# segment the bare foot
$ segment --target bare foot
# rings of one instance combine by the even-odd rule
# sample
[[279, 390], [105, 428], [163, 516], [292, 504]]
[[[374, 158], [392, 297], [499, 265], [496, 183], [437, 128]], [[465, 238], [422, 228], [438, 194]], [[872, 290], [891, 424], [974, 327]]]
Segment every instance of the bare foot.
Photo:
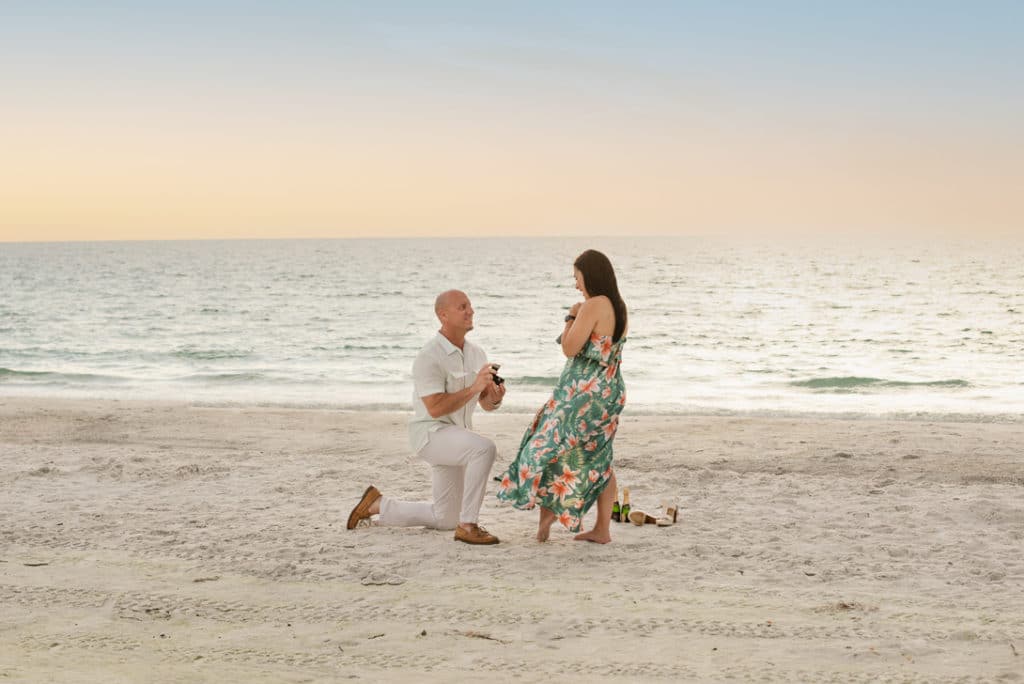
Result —
[[574, 540], [581, 541], [587, 541], [602, 544], [608, 544], [611, 540], [610, 531], [604, 531], [602, 532], [595, 529], [575, 535]]
[[540, 510], [537, 538], [538, 542], [546, 542], [549, 537], [551, 527], [556, 518], [555, 514], [551, 510], [541, 507]]

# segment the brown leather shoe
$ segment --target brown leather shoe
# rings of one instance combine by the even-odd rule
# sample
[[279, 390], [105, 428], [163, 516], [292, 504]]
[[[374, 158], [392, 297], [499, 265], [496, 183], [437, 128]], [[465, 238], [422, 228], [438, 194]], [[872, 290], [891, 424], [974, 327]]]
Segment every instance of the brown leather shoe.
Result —
[[468, 544], [477, 545], [491, 545], [499, 543], [499, 539], [485, 530], [485, 529], [479, 526], [474, 526], [470, 531], [460, 526], [455, 527], [454, 539]]
[[373, 503], [380, 499], [382, 495], [372, 484], [365, 491], [362, 497], [355, 507], [350, 512], [347, 523], [347, 529], [351, 530], [355, 528], [361, 520], [370, 518], [369, 509]]

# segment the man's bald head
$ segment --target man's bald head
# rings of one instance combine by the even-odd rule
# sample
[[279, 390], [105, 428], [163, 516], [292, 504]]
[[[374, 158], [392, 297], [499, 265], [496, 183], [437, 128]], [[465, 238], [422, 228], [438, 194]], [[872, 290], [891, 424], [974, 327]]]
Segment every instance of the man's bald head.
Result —
[[438, 295], [435, 301], [435, 313], [442, 326], [442, 332], [451, 340], [461, 340], [465, 333], [473, 329], [473, 310], [469, 298], [464, 292], [457, 290], [448, 290]]
[[460, 291], [452, 289], [439, 294], [435, 300], [435, 314], [440, 318], [442, 310], [451, 309], [457, 299], [466, 298], [466, 295]]

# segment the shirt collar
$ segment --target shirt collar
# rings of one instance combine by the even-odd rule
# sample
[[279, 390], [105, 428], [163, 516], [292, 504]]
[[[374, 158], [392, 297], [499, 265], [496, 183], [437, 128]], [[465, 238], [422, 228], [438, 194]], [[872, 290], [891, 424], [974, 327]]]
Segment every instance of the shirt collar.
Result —
[[442, 348], [447, 355], [450, 355], [455, 352], [461, 352], [461, 350], [447, 339], [442, 333], [438, 332], [437, 334], [437, 338]]

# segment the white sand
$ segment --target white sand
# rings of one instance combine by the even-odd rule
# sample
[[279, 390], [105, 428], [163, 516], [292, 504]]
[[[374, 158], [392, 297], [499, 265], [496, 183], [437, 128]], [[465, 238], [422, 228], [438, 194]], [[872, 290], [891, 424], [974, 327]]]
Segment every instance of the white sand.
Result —
[[[453, 543], [450, 533], [417, 529], [344, 529], [347, 512], [369, 482], [396, 496], [425, 497], [430, 490], [426, 467], [408, 458], [404, 415], [303, 410], [199, 408], [173, 404], [0, 399], [0, 681], [123, 682], [145, 681], [234, 682], [538, 680], [579, 681], [1020, 681], [1024, 676], [1024, 425], [630, 416], [627, 409], [616, 445], [619, 481], [631, 486], [636, 507], [656, 508], [662, 498], [678, 499], [684, 515], [674, 528], [615, 526], [608, 547], [576, 542], [560, 527], [543, 546], [532, 540], [537, 516], [500, 505], [489, 490], [481, 522], [503, 539], [495, 548]], [[481, 416], [477, 426], [499, 443], [501, 469], [512, 457], [529, 415]]]

